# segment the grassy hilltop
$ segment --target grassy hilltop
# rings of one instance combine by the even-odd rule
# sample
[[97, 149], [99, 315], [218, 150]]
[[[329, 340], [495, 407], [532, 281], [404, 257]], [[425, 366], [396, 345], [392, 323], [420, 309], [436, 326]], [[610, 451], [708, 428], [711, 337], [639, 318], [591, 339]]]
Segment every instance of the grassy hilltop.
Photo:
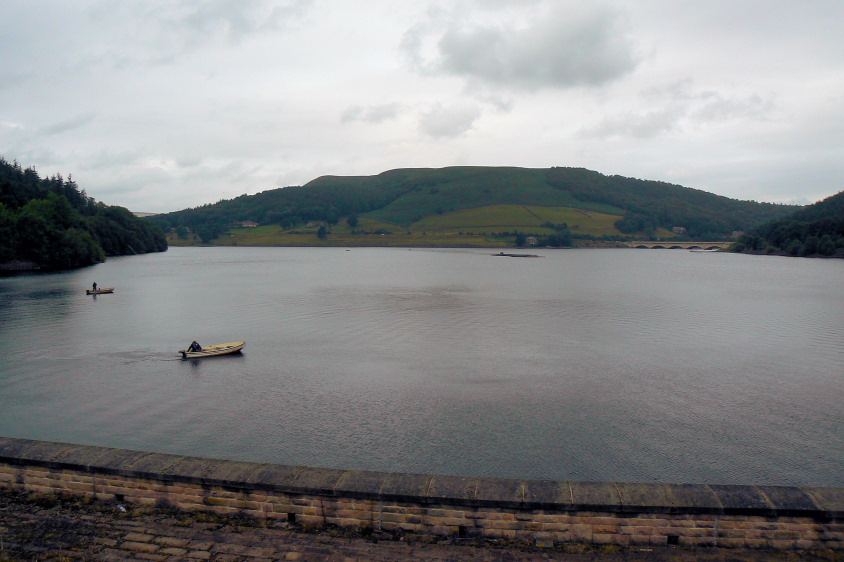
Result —
[[[398, 169], [371, 176], [323, 176], [303, 185], [283, 188], [153, 217], [167, 232], [171, 244], [378, 246], [511, 246], [532, 235], [538, 243], [554, 246], [595, 244], [630, 239], [678, 237], [696, 240], [726, 240], [737, 230], [744, 230], [793, 212], [797, 207], [740, 201], [672, 184], [606, 175], [579, 168], [530, 169], [506, 167], [450, 167], [438, 169]], [[681, 235], [672, 230], [682, 226]]]

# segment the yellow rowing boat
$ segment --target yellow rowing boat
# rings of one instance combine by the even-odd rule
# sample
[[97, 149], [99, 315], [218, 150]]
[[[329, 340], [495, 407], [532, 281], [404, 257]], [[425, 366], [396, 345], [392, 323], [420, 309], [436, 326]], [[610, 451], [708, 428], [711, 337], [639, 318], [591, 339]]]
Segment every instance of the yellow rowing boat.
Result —
[[182, 350], [179, 352], [183, 358], [196, 358], [217, 356], [231, 354], [240, 352], [245, 345], [245, 341], [239, 341], [220, 344], [204, 347], [198, 351]]

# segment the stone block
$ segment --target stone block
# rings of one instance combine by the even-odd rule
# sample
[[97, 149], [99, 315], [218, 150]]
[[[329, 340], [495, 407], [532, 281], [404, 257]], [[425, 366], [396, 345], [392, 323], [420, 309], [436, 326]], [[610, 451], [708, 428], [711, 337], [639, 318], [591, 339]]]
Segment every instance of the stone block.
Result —
[[439, 536], [449, 536], [456, 533], [456, 529], [447, 526], [437, 525], [429, 525], [426, 527], [428, 533]]
[[780, 515], [803, 513], [809, 512], [814, 513], [820, 512], [821, 508], [817, 505], [812, 497], [801, 489], [793, 487], [767, 486], [756, 486], [766, 497]]
[[655, 531], [653, 527], [648, 526], [636, 525], [619, 525], [617, 530], [618, 534], [629, 535], [650, 536], [654, 534]]
[[321, 515], [303, 514], [297, 517], [297, 521], [301, 521], [303, 524], [319, 526], [322, 526], [324, 520]]
[[525, 500], [525, 485], [522, 481], [506, 479], [482, 478], [478, 480], [476, 492], [476, 499], [493, 505], [497, 507], [515, 507], [523, 504]]
[[390, 472], [382, 485], [381, 492], [383, 497], [408, 503], [430, 503], [427, 496], [428, 488], [434, 477], [430, 475], [391, 473]]
[[259, 503], [268, 503], [269, 497], [266, 492], [260, 491], [250, 490], [252, 491], [246, 491], [243, 496], [243, 500]]
[[68, 483], [66, 488], [74, 492], [93, 492], [93, 488], [90, 484], [78, 483]]
[[563, 530], [561, 531], [555, 531], [550, 534], [553, 536], [555, 542], [570, 542], [573, 540], [571, 530]]
[[802, 537], [800, 537], [800, 533], [795, 531], [790, 531], [778, 530], [773, 533], [773, 539], [778, 540], [797, 540]]
[[615, 483], [614, 486], [618, 495], [618, 499], [622, 506], [624, 511], [629, 512], [657, 512], [664, 513], [671, 506], [670, 491], [669, 486], [662, 484], [653, 484], [647, 483], [643, 484], [631, 483]]
[[551, 513], [539, 512], [541, 513], [534, 514], [531, 518], [531, 520], [541, 523], [554, 523], [569, 522], [572, 518], [567, 514], [555, 513]]
[[[391, 513], [382, 513], [378, 519], [383, 523], [400, 523], [408, 521], [405, 516], [401, 514]], [[433, 519], [422, 518], [422, 522], [426, 524], [427, 521], [431, 521]]]
[[[411, 512], [407, 506], [393, 504], [383, 503], [380, 507], [380, 511], [387, 513], [400, 513], [405, 514]], [[427, 508], [425, 511], [426, 512], [430, 511]]]
[[499, 539], [504, 538], [504, 530], [484, 527], [483, 526], [480, 530], [482, 537], [493, 539]]
[[638, 545], [647, 544], [651, 544], [651, 535], [629, 534], [631, 544], [640, 544]]
[[687, 528], [677, 529], [671, 533], [677, 535], [681, 537], [701, 537], [712, 536], [713, 532], [712, 529], [689, 527], [691, 528]]
[[821, 509], [825, 511], [828, 516], [839, 520], [844, 519], [844, 487], [839, 487], [835, 488], [831, 487], [804, 487], [800, 489], [811, 497], [816, 505]]
[[622, 524], [636, 524], [652, 526], [651, 522], [646, 520], [621, 518], [610, 516], [605, 516], [593, 515], [581, 518], [581, 522], [594, 525], [611, 525], [616, 526]]
[[157, 554], [164, 556], [179, 558], [183, 559], [187, 553], [187, 549], [182, 548], [168, 547], [164, 547], [157, 551]]
[[121, 549], [135, 552], [144, 553], [153, 553], [159, 550], [159, 546], [154, 544], [139, 542], [125, 541], [120, 544]]
[[427, 526], [420, 524], [415, 524], [407, 522], [403, 522], [395, 525], [395, 529], [405, 532], [419, 533], [422, 534], [427, 533]]
[[680, 537], [679, 540], [680, 544], [685, 546], [706, 547], [715, 547], [716, 543], [715, 539], [711, 537]]
[[519, 523], [514, 521], [500, 520], [488, 520], [484, 521], [477, 521], [477, 526], [487, 529], [496, 529], [500, 530], [509, 529], [516, 529], [520, 527]]
[[353, 509], [347, 509], [337, 509], [334, 514], [336, 517], [348, 519], [364, 520], [368, 520], [372, 518], [372, 513], [369, 511]]
[[189, 539], [180, 538], [171, 536], [158, 536], [153, 539], [153, 542], [160, 545], [170, 547], [184, 547], [191, 543]]
[[626, 535], [612, 534], [612, 544], [623, 546], [627, 546], [632, 543], [632, 539], [630, 535]]
[[743, 548], [747, 546], [747, 539], [743, 537], [729, 537], [727, 538], [719, 538], [717, 543], [719, 547], [726, 548]]
[[590, 513], [601, 512], [614, 512], [621, 511], [623, 505], [616, 488], [612, 483], [592, 482], [569, 482], [572, 495], [572, 507], [575, 509], [588, 509]]
[[210, 506], [206, 508], [214, 513], [221, 515], [232, 516], [238, 515], [241, 511], [236, 508], [228, 506]]
[[384, 473], [367, 471], [346, 471], [338, 483], [334, 490], [335, 494], [340, 496], [365, 497], [376, 498], [380, 497], [381, 491], [388, 478], [388, 474]]
[[472, 500], [477, 499], [479, 485], [481, 479], [452, 476], [434, 476], [431, 480], [427, 492], [427, 497], [431, 500], [449, 499]]
[[[790, 550], [795, 547], [796, 541], [792, 540], [772, 539], [767, 541], [767, 545], [771, 548], [778, 550]], [[719, 539], [719, 546], [721, 542]]]
[[773, 514], [774, 509], [773, 505], [769, 503], [766, 497], [757, 487], [752, 486], [708, 485], [718, 499], [725, 513], [734, 513], [761, 512], [766, 515]]
[[717, 497], [710, 487], [700, 484], [677, 484], [669, 485], [666, 489], [667, 498], [670, 506], [670, 512], [675, 513], [720, 513], [722, 507]]
[[544, 531], [553, 532], [564, 532], [570, 530], [571, 524], [567, 522], [563, 523], [564, 522], [546, 522], [540, 524], [540, 530]]
[[176, 463], [182, 457], [175, 455], [171, 455], [155, 453], [140, 453], [132, 451], [121, 452], [120, 450], [112, 450], [101, 456], [98, 462], [107, 464], [119, 459], [117, 469], [120, 475], [139, 478], [148, 480], [148, 485], [152, 484], [153, 479], [155, 483], [162, 482], [167, 476], [169, 467]]
[[571, 532], [573, 540], [580, 541], [584, 541], [591, 542], [592, 538], [592, 526], [584, 524], [575, 524], [571, 526]]
[[345, 471], [336, 469], [320, 468], [306, 468], [297, 474], [295, 478], [289, 486], [291, 489], [301, 493], [310, 494], [317, 494], [330, 497], [334, 495], [334, 490], [344, 475]]

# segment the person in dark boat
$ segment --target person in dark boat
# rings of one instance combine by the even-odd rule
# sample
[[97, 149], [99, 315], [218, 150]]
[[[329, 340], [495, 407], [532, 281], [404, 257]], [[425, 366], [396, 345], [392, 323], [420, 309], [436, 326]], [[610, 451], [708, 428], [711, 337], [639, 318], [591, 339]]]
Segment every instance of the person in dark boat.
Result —
[[201, 351], [203, 349], [202, 348], [198, 342], [194, 340], [190, 345], [187, 350], [191, 352], [197, 351]]

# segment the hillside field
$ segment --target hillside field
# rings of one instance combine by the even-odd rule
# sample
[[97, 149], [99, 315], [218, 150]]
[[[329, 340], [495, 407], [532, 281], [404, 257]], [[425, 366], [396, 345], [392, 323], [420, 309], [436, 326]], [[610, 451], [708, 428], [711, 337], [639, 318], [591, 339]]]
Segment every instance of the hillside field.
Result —
[[[236, 246], [372, 246], [417, 247], [512, 247], [517, 231], [528, 235], [546, 236], [555, 233], [554, 229], [542, 225], [567, 225], [574, 236], [582, 235], [597, 237], [622, 235], [614, 226], [621, 216], [582, 209], [521, 205], [492, 205], [426, 216], [406, 227], [374, 218], [375, 213], [361, 215], [355, 228], [342, 221], [330, 227], [324, 239], [318, 238], [318, 230], [322, 223], [316, 222], [286, 230], [277, 225], [267, 225], [254, 228], [232, 228], [213, 241], [215, 245]], [[200, 241], [191, 236], [186, 240], [180, 239], [171, 233], [167, 241], [173, 245], [201, 245]], [[668, 238], [675, 236], [670, 231], [660, 228], [659, 237]]]

